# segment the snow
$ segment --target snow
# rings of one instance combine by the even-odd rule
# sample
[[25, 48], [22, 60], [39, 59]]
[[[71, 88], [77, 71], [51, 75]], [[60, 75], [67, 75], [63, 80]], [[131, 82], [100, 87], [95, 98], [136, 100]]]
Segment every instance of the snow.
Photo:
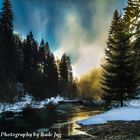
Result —
[[34, 100], [30, 106], [33, 108], [42, 108], [46, 106], [47, 104], [51, 103], [55, 105], [57, 105], [59, 101], [63, 101], [64, 99], [62, 96], [61, 98], [58, 94], [58, 96], [45, 99], [45, 100], [39, 102], [35, 101]]
[[57, 105], [59, 101], [65, 100], [64, 99], [64, 98], [59, 96], [59, 95], [55, 97], [48, 98], [44, 100], [39, 102], [40, 101], [35, 101], [33, 97], [30, 95], [27, 94], [23, 96], [20, 101], [16, 102], [12, 104], [4, 103], [0, 103], [0, 113], [10, 111], [17, 113], [15, 112], [20, 112], [25, 108], [28, 106], [33, 107], [31, 108], [35, 108], [37, 109], [45, 107], [47, 104], [51, 103]]
[[140, 108], [140, 99], [133, 99], [135, 100], [125, 101], [124, 104], [125, 106], [138, 107]]
[[102, 114], [97, 115], [87, 119], [83, 120], [82, 120], [76, 123], [83, 125], [89, 125], [98, 124], [102, 124], [106, 123], [110, 121], [136, 121], [140, 120], [140, 108], [138, 107], [132, 107], [126, 106], [128, 107], [123, 107], [110, 110]]
[[140, 119], [140, 87], [138, 87], [137, 91], [138, 95], [136, 97], [139, 99], [127, 100], [129, 101], [124, 101], [124, 107], [116, 108], [114, 108], [101, 114], [94, 116], [91, 117], [77, 122], [78, 124], [83, 125], [89, 125], [98, 124], [102, 124], [106, 123], [110, 121], [139, 121]]

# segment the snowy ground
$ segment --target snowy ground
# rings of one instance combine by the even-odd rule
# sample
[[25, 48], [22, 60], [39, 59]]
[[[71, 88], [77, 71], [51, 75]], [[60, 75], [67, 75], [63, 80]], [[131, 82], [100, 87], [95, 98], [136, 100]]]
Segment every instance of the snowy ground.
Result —
[[124, 102], [125, 106], [120, 108], [115, 108], [108, 111], [102, 114], [97, 115], [84, 120], [79, 121], [76, 123], [83, 125], [101, 124], [108, 123], [106, 122], [113, 121], [134, 121], [132, 120], [136, 121], [140, 120], [140, 99], [135, 99], [137, 100], [133, 100]]
[[28, 95], [23, 96], [20, 101], [13, 103], [15, 104], [0, 103], [0, 113], [8, 111], [17, 112], [21, 112], [23, 109], [24, 108], [28, 106], [32, 107], [33, 108], [44, 108], [47, 104], [51, 102], [51, 103], [56, 104], [58, 104], [59, 101], [63, 101], [64, 100], [62, 96], [61, 98], [59, 95], [55, 97], [48, 98], [44, 100], [39, 102], [34, 100], [35, 99], [31, 96], [27, 94]]

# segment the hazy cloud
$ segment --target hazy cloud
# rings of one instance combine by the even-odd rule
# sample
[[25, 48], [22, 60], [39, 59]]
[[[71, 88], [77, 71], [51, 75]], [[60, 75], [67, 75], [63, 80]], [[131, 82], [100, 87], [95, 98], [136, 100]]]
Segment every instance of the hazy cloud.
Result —
[[[107, 1], [99, 0], [95, 0], [91, 1], [88, 1], [84, 8], [82, 11], [77, 8], [67, 11], [66, 12], [65, 18], [63, 24], [59, 25], [59, 28], [57, 28], [56, 33], [57, 34], [56, 38], [57, 38], [59, 42], [59, 46], [55, 53], [57, 56], [61, 56], [64, 52], [68, 53], [71, 57], [73, 65], [74, 73], [79, 76], [80, 75], [85, 73], [95, 67], [100, 65], [100, 61], [104, 56], [104, 49], [106, 45], [107, 37], [109, 28], [113, 14], [113, 13], [115, 9], [119, 9], [121, 11], [124, 6], [125, 8], [125, 3], [121, 3], [121, 1], [116, 2], [113, 0], [105, 0]], [[87, 12], [86, 8], [88, 11], [87, 15], [83, 11]], [[90, 14], [89, 16], [88, 14], [89, 12]]]
[[[43, 38], [49, 42], [51, 48], [59, 58], [65, 51], [71, 58], [75, 75], [80, 75], [85, 73], [89, 70], [99, 65], [102, 57], [104, 57], [104, 49], [106, 45], [106, 42], [109, 28], [113, 14], [113, 13], [117, 8], [121, 13], [123, 8], [126, 6], [126, 0], [11, 0], [13, 6], [14, 12], [14, 23], [15, 27], [14, 28], [16, 32], [20, 32], [25, 37], [27, 33], [32, 30], [35, 37], [39, 42]], [[1, 1], [0, 4], [1, 7]]]

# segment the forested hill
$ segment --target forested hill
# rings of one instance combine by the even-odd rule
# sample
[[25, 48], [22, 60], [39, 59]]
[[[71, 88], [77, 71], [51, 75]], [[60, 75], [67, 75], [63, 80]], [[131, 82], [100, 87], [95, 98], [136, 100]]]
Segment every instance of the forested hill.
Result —
[[56, 59], [49, 46], [48, 42], [45, 42], [42, 38], [42, 40], [39, 44], [34, 37], [31, 31], [24, 40], [18, 35], [14, 33], [13, 21], [14, 17], [12, 10], [12, 6], [9, 0], [4, 0], [2, 8], [0, 12], [0, 69], [0, 99], [2, 100], [9, 101], [13, 99], [18, 94], [17, 85], [18, 82], [22, 83], [25, 91], [31, 94], [37, 98], [43, 98], [55, 96], [59, 94], [65, 96], [73, 97], [76, 93], [77, 89], [76, 84], [74, 80], [71, 63], [69, 56], [68, 57], [65, 53], [60, 60]]
[[139, 0], [128, 0], [127, 5], [122, 14], [115, 10], [110, 27], [109, 33], [105, 50], [105, 56], [101, 68], [94, 69], [91, 73], [88, 71], [86, 76], [81, 76], [79, 82], [74, 77], [70, 58], [65, 52], [60, 59], [56, 59], [53, 53], [49, 44], [46, 40], [42, 39], [41, 42], [37, 42], [33, 35], [34, 34], [30, 31], [24, 39], [18, 35], [14, 33], [14, 29], [13, 24], [14, 15], [12, 11], [12, 6], [9, 0], [3, 0], [3, 4], [0, 13], [0, 99], [6, 101], [10, 101], [19, 95], [18, 85], [20, 84], [25, 93], [21, 94], [29, 93], [37, 99], [41, 99], [59, 95], [71, 98], [76, 98], [74, 97], [89, 99], [101, 99], [105, 100], [107, 104], [110, 104], [116, 102], [123, 106], [123, 102], [128, 99], [132, 99], [136, 97], [140, 84], [140, 4]]

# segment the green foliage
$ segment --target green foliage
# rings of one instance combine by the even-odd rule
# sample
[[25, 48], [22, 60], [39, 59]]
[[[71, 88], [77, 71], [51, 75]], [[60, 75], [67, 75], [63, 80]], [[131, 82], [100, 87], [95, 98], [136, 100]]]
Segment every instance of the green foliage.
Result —
[[76, 83], [73, 78], [72, 68], [71, 64], [70, 59], [66, 54], [63, 54], [63, 55], [60, 62], [59, 66], [60, 82], [60, 86], [61, 94], [65, 96], [74, 97], [77, 91], [76, 84]]
[[116, 10], [114, 14], [112, 22], [111, 27], [109, 34], [107, 45], [108, 45], [105, 51], [106, 55], [106, 62], [103, 66], [102, 83], [102, 88], [104, 92], [103, 98], [108, 102], [115, 101], [117, 101], [121, 103], [121, 107], [123, 105], [123, 101], [128, 98], [133, 98], [135, 97], [136, 89], [136, 82], [137, 82], [135, 70], [134, 56], [131, 45], [130, 40], [131, 35], [129, 33], [126, 26], [125, 27], [125, 22], [119, 15], [118, 11]]
[[127, 25], [128, 30], [131, 35], [131, 46], [133, 46], [133, 50], [132, 50], [134, 54], [135, 60], [136, 61], [134, 61], [137, 74], [138, 80], [139, 78], [138, 83], [138, 87], [140, 84], [140, 1], [138, 0], [128, 0], [128, 4], [126, 8], [125, 7], [125, 11], [124, 18], [126, 27]]
[[138, 78], [138, 87], [140, 84], [140, 36], [135, 40], [134, 45], [134, 49], [133, 47], [134, 51], [134, 56], [135, 62], [136, 66], [135, 64], [137, 76]]

